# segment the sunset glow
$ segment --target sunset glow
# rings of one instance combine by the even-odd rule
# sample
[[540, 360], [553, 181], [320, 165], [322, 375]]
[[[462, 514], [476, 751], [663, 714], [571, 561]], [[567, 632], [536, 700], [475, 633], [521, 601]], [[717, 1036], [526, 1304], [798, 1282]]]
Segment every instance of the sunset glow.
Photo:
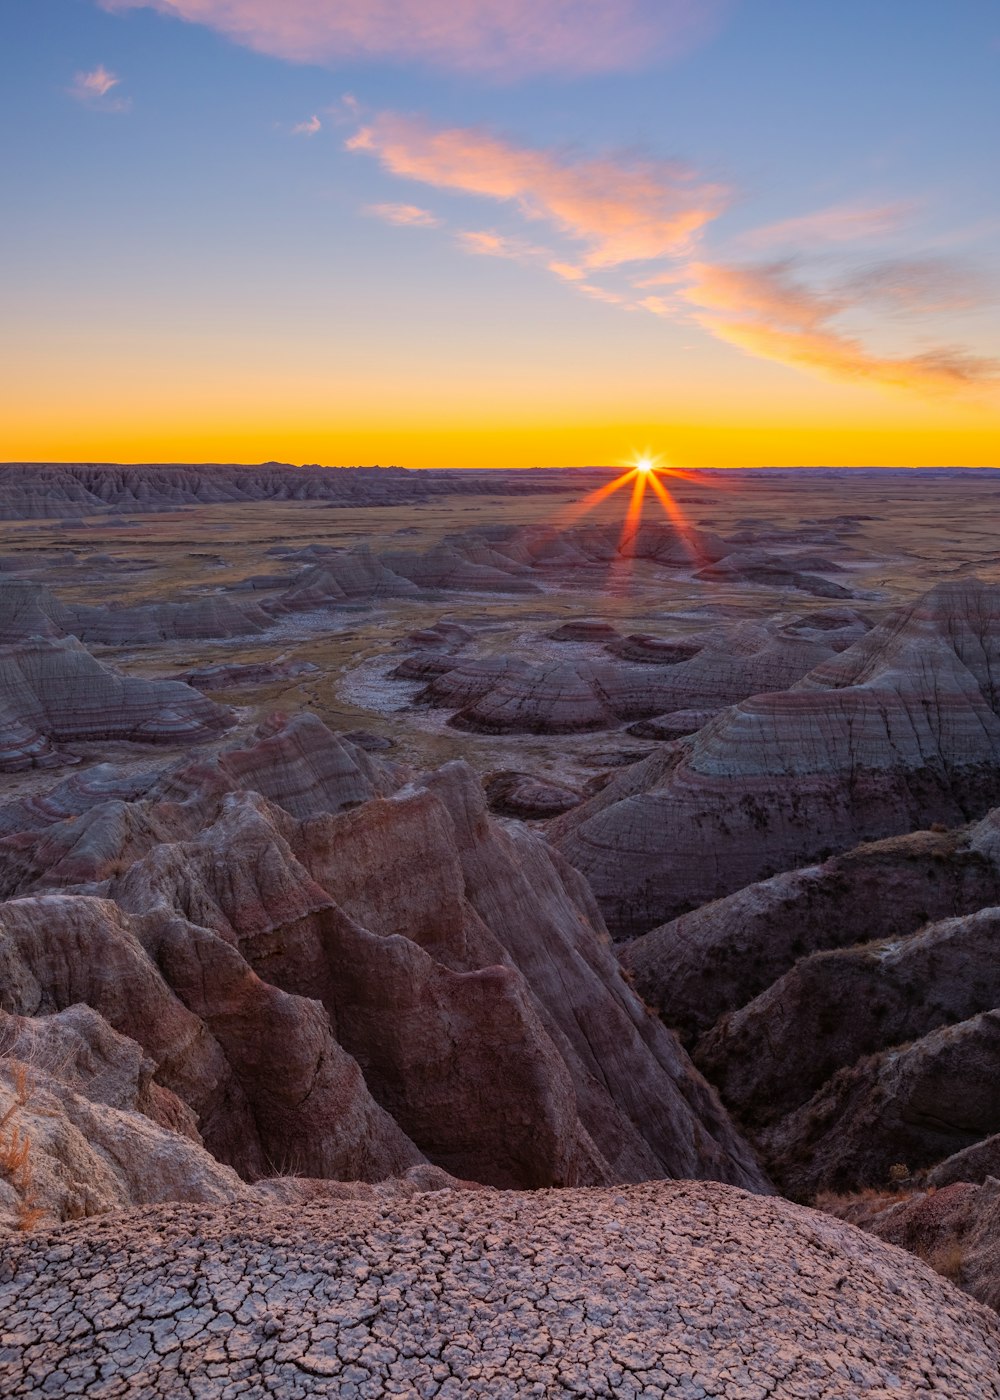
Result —
[[686, 0], [286, 0], [8, 0], [0, 26], [0, 103], [17, 138], [1, 156], [5, 206], [0, 251], [10, 282], [5, 289], [0, 459], [395, 463], [416, 468], [574, 466], [615, 461], [626, 442], [670, 442], [670, 468], [819, 465], [991, 465], [1000, 461], [1000, 210], [992, 168], [997, 34], [987, 6], [951, 7], [908, 27], [903, 5], [765, 6]]

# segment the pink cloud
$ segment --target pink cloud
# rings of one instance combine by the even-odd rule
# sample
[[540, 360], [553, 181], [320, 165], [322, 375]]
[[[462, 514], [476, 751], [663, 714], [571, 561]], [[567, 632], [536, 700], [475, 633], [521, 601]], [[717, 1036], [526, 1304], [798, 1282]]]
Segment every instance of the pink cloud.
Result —
[[809, 247], [817, 243], [835, 244], [879, 238], [898, 229], [915, 207], [911, 203], [898, 202], [874, 206], [834, 205], [812, 213], [769, 224], [743, 234], [737, 241], [746, 248], [762, 248]]
[[110, 99], [109, 94], [121, 82], [120, 78], [102, 65], [98, 65], [94, 70], [77, 72], [72, 85], [68, 90], [70, 95], [79, 101], [89, 105], [102, 107], [106, 111], [125, 111], [130, 104], [126, 99]]
[[577, 284], [578, 290], [593, 299], [613, 305], [624, 306], [628, 305], [626, 298], [619, 294], [594, 284], [583, 282]]
[[462, 231], [457, 234], [456, 241], [459, 247], [465, 252], [481, 256], [490, 256], [513, 260], [524, 263], [536, 263], [549, 257], [546, 251], [521, 239], [513, 238], [488, 230], [482, 231]]
[[365, 207], [365, 212], [392, 224], [406, 226], [432, 228], [440, 226], [441, 221], [429, 211], [413, 204], [381, 203]]
[[664, 318], [675, 319], [679, 313], [676, 305], [666, 298], [658, 296], [648, 296], [640, 300], [637, 305], [653, 314]]
[[999, 381], [1000, 362], [972, 355], [958, 347], [943, 347], [912, 355], [890, 356], [873, 353], [857, 338], [830, 324], [838, 314], [864, 304], [843, 292], [836, 294], [818, 293], [793, 282], [787, 264], [775, 264], [754, 268], [695, 263], [690, 267], [691, 285], [680, 294], [698, 310], [694, 317], [709, 333], [754, 355], [837, 379], [866, 380], [886, 386], [918, 390], [952, 390]]
[[574, 282], [582, 281], [586, 276], [585, 270], [576, 264], [558, 260], [551, 260], [547, 265], [549, 270], [565, 281]]
[[292, 129], [293, 134], [311, 136], [317, 134], [322, 128], [322, 123], [318, 115], [313, 114], [309, 119], [296, 124]]
[[698, 180], [688, 169], [664, 162], [639, 162], [604, 158], [572, 161], [542, 151], [513, 145], [482, 130], [457, 128], [437, 130], [418, 120], [384, 112], [346, 142], [349, 150], [371, 153], [390, 173], [429, 185], [513, 204], [526, 219], [545, 222], [583, 246], [580, 264], [585, 269], [609, 268], [623, 263], [678, 256], [689, 251], [701, 230], [722, 209], [726, 197], [720, 188]]
[[683, 54], [713, 34], [729, 0], [97, 0], [101, 7], [114, 12], [146, 7], [185, 21], [206, 25], [255, 50], [296, 62], [325, 63], [354, 58], [414, 59], [445, 67], [509, 75], [552, 71], [578, 73], [613, 71], [659, 57]]

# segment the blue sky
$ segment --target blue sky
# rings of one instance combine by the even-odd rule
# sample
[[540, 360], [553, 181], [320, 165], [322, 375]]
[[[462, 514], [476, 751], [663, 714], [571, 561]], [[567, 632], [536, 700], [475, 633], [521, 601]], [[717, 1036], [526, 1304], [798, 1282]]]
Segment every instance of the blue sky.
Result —
[[[4, 217], [0, 223], [6, 378], [14, 426], [5, 455], [110, 454], [145, 441], [153, 455], [197, 443], [321, 458], [386, 431], [444, 438], [509, 430], [529, 456], [531, 430], [572, 441], [581, 421], [613, 431], [736, 432], [741, 424], [816, 433], [848, 425], [890, 433], [949, 433], [988, 455], [996, 441], [1000, 195], [994, 150], [999, 129], [1000, 6], [980, 0], [741, 0], [719, 5], [714, 22], [691, 34], [686, 0], [489, 0], [491, 42], [477, 32], [475, 0], [441, 9], [459, 18], [429, 40], [413, 0], [403, 0], [380, 29], [356, 0], [247, 0], [18, 0], [5, 0], [0, 26]], [[673, 227], [678, 208], [693, 215], [687, 234]], [[442, 133], [461, 133], [443, 156]]]

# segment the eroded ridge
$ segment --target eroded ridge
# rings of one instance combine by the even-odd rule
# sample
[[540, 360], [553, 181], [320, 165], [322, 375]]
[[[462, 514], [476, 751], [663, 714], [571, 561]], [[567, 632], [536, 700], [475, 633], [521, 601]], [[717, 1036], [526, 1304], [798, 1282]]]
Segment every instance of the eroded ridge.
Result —
[[840, 1222], [786, 1202], [711, 1183], [665, 1182], [627, 1188], [521, 1192], [439, 1190], [402, 1199], [349, 1200], [296, 1208], [156, 1207], [67, 1225], [7, 1242], [0, 1267], [0, 1311], [6, 1320], [0, 1360], [0, 1388], [6, 1396], [50, 1395], [249, 1397], [465, 1397], [584, 1396], [735, 1400], [893, 1400], [927, 1394], [974, 1400], [1000, 1396], [1000, 1321], [909, 1256]]

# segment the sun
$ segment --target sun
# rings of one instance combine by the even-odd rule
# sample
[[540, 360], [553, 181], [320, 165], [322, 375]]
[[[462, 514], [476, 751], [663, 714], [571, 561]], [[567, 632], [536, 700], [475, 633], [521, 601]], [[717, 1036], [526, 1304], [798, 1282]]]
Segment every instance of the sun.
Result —
[[620, 474], [610, 482], [593, 491], [561, 513], [556, 528], [566, 529], [624, 488], [630, 488], [618, 545], [619, 562], [626, 567], [636, 548], [648, 492], [673, 527], [679, 543], [695, 562], [701, 562], [698, 535], [686, 517], [676, 497], [666, 484], [673, 479], [708, 484], [700, 475], [678, 467], [667, 458], [647, 449], [619, 462]]

